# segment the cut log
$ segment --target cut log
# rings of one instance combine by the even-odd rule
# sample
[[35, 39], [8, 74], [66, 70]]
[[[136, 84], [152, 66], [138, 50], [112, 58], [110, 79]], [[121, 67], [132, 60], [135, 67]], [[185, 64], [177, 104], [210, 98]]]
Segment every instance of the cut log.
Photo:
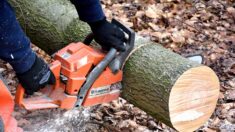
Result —
[[[150, 115], [175, 129], [179, 131], [194, 131], [206, 122], [214, 111], [219, 94], [219, 80], [213, 71], [209, 67], [198, 64], [182, 57], [147, 39], [138, 36], [135, 42], [135, 47], [125, 64], [124, 69], [123, 90], [122, 97], [143, 110]], [[44, 50], [50, 53], [56, 51], [70, 42], [83, 40], [85, 35], [90, 32], [88, 27], [79, 21], [75, 10], [68, 0], [29, 0], [10, 0], [16, 10], [19, 19], [22, 26], [28, 35], [35, 44]]]
[[123, 91], [121, 96], [157, 119], [174, 128], [179, 131], [192, 131], [203, 125], [213, 112], [219, 95], [219, 80], [213, 71], [209, 67], [197, 64], [170, 51], [154, 43], [149, 40], [137, 37], [135, 44], [136, 46], [125, 65], [124, 70]]

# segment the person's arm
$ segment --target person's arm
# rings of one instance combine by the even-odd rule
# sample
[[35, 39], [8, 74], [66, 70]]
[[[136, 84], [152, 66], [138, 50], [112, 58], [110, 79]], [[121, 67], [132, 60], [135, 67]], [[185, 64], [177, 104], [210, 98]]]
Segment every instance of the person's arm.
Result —
[[27, 95], [28, 94], [33, 94], [33, 92], [37, 91], [41, 88], [45, 86], [47, 84], [51, 84], [55, 82], [54, 76], [50, 70], [47, 64], [33, 52], [30, 46], [30, 41], [23, 31], [18, 22], [12, 8], [11, 7], [6, 0], [0, 0], [0, 59], [2, 59], [10, 63], [16, 73], [17, 77], [18, 77], [19, 81], [26, 90]]
[[100, 2], [100, 0], [71, 0], [71, 1], [75, 6], [79, 15], [80, 20], [90, 23], [91, 22], [95, 22], [101, 20], [105, 18], [105, 16], [102, 9]]
[[123, 32], [118, 28], [114, 25], [107, 21], [102, 9], [100, 2], [100, 0], [71, 0], [71, 1], [75, 6], [79, 15], [80, 20], [87, 22], [89, 24], [94, 35], [94, 39], [104, 48], [102, 49], [107, 49], [107, 50], [111, 47], [113, 47], [120, 51], [125, 51], [124, 42], [125, 37]]
[[31, 50], [30, 45], [30, 41], [26, 36], [20, 26], [11, 7], [7, 2], [6, 0], [1, 0], [0, 3], [0, 58], [10, 63], [16, 73], [21, 73], [25, 72], [32, 67], [36, 54]]

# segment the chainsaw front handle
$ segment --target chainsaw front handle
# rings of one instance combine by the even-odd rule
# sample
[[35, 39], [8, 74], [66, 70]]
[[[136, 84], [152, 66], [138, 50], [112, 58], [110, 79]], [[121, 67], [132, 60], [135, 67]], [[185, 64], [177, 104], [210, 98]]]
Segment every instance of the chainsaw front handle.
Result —
[[113, 73], [116, 73], [123, 68], [125, 62], [129, 55], [133, 49], [134, 48], [135, 36], [135, 32], [128, 27], [127, 27], [115, 19], [112, 19], [112, 24], [116, 25], [119, 28], [126, 34], [127, 34], [126, 40], [127, 39], [125, 44], [126, 50], [124, 52], [120, 52], [115, 58], [109, 65], [109, 66]]
[[[126, 38], [125, 46], [126, 50], [123, 52], [121, 52], [117, 55], [115, 57], [112, 61], [113, 62], [110, 62], [109, 66], [113, 73], [117, 73], [119, 70], [123, 68], [124, 64], [130, 53], [133, 49], [134, 48], [135, 36], [135, 32], [131, 29], [128, 27], [127, 27], [115, 19], [114, 20], [113, 18], [111, 23], [115, 25], [119, 28], [127, 35]], [[83, 42], [88, 45], [92, 42], [94, 38], [94, 34], [92, 33], [91, 33], [87, 35]]]

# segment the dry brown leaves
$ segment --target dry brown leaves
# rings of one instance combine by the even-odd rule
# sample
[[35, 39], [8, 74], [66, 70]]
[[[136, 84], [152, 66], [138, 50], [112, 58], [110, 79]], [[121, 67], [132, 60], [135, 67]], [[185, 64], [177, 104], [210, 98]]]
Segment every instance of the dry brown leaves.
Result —
[[235, 131], [235, 127], [234, 123], [235, 117], [235, 107], [233, 106], [235, 102], [235, 4], [233, 0], [228, 0], [224, 1], [220, 0], [208, 0], [204, 1], [196, 0], [148, 0], [144, 1], [136, 0], [102, 0], [105, 8], [105, 12], [109, 18], [113, 17], [128, 25], [141, 35], [149, 37], [150, 36], [153, 41], [157, 42], [179, 54], [186, 56], [189, 54], [193, 54], [202, 53], [205, 58], [204, 64], [212, 68], [217, 74], [221, 83], [221, 95], [215, 112], [209, 121], [201, 128], [198, 130], [205, 131]]
[[112, 127], [112, 131], [121, 132], [121, 131], [130, 132], [134, 131], [135, 132], [141, 132], [146, 131], [144, 132], [153, 131], [164, 131], [162, 130], [174, 131], [171, 129], [166, 127], [165, 125], [158, 122], [150, 116], [148, 115], [143, 111], [138, 108], [133, 106], [133, 105], [128, 103], [123, 99], [119, 98], [119, 99], [108, 104], [103, 104], [97, 107], [93, 112], [94, 112], [91, 116], [92, 120], [96, 123], [102, 124], [101, 126], [105, 127], [103, 128], [107, 130], [109, 130], [111, 126]]

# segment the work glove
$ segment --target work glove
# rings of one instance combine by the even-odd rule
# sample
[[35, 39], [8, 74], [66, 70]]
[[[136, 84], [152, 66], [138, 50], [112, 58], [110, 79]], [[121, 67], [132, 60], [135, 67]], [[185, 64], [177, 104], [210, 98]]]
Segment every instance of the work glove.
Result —
[[119, 51], [125, 51], [125, 47], [124, 44], [125, 40], [125, 36], [123, 32], [115, 25], [107, 21], [105, 17], [104, 19], [99, 21], [88, 23], [89, 24], [94, 35], [94, 37], [95, 41], [101, 45], [104, 50], [108, 50], [112, 47], [118, 50]]
[[21, 74], [17, 74], [19, 81], [25, 90], [26, 94], [31, 95], [35, 92], [46, 86], [48, 84], [54, 84], [55, 82], [55, 78], [53, 74], [48, 66], [41, 58], [38, 57], [37, 56], [33, 65], [30, 70], [26, 71], [26, 72]]

